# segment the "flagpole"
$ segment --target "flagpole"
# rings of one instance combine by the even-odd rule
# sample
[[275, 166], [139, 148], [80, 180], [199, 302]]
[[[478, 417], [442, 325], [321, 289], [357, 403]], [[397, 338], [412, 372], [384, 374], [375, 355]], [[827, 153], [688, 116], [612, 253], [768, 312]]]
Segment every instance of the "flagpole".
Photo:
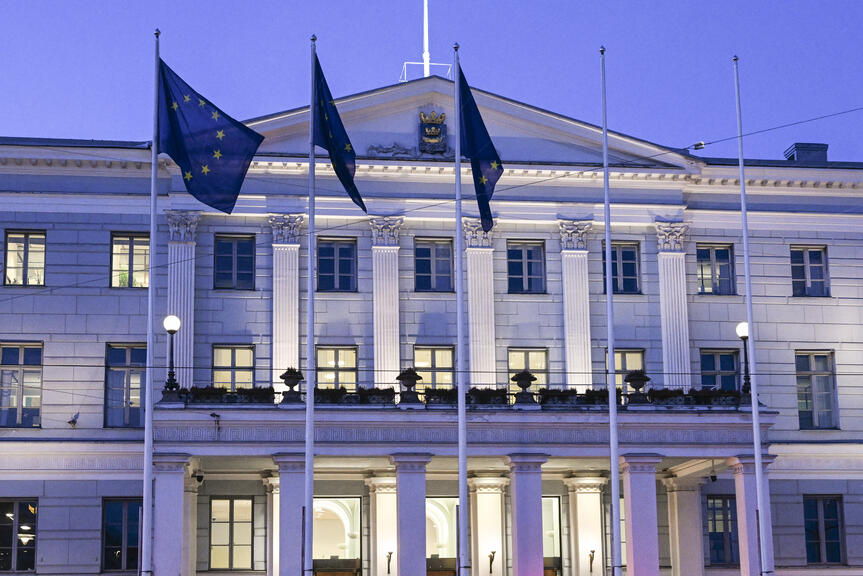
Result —
[[305, 496], [304, 511], [303, 573], [311, 576], [313, 572], [313, 544], [314, 452], [315, 431], [314, 420], [314, 393], [316, 385], [314, 327], [315, 263], [315, 146], [314, 139], [316, 88], [315, 78], [316, 62], [316, 35], [311, 35], [311, 92], [309, 126], [309, 187], [308, 210], [309, 215], [307, 261], [308, 274], [307, 279], [307, 306], [306, 389], [305, 449], [304, 484]]
[[765, 498], [762, 462], [762, 453], [757, 381], [757, 362], [755, 354], [755, 337], [750, 266], [750, 258], [748, 224], [744, 165], [742, 115], [739, 79], [738, 56], [733, 56], [733, 63], [738, 135], [738, 153], [741, 209], [741, 222], [743, 242], [746, 312], [749, 335], [744, 345], [748, 347], [748, 352], [750, 367], [750, 388], [756, 485], [757, 512], [759, 535], [761, 575], [772, 574], [774, 570], [772, 554], [769, 553], [771, 529], [763, 512], [769, 505]]
[[602, 129], [604, 204], [605, 264], [607, 331], [607, 363], [606, 380], [608, 393], [609, 415], [610, 470], [611, 506], [611, 554], [612, 576], [620, 576], [621, 572], [620, 498], [619, 475], [619, 457], [615, 371], [615, 342], [613, 296], [611, 227], [609, 180], [606, 88], [605, 47], [600, 47], [601, 65]]
[[455, 149], [455, 163], [456, 287], [457, 311], [456, 325], [457, 329], [456, 346], [457, 367], [458, 415], [458, 496], [459, 500], [458, 521], [458, 554], [459, 576], [469, 576], [470, 569], [468, 535], [468, 514], [469, 510], [467, 478], [467, 443], [466, 396], [467, 392], [464, 341], [464, 277], [463, 268], [464, 236], [462, 228], [461, 152], [461, 100], [459, 74], [460, 68], [458, 51], [460, 46], [456, 43], [454, 47], [454, 68], [455, 72], [454, 91], [455, 110], [454, 117]]
[[144, 437], [143, 482], [143, 502], [141, 568], [141, 575], [146, 576], [152, 575], [153, 467], [153, 398], [155, 369], [154, 362], [155, 337], [154, 333], [155, 319], [155, 287], [154, 268], [155, 270], [157, 227], [156, 223], [158, 163], [158, 140], [159, 118], [158, 114], [160, 57], [159, 52], [159, 40], [160, 32], [157, 28], [154, 33], [155, 39], [154, 107], [153, 118], [153, 137], [151, 145], [150, 221], [148, 286], [147, 295], [148, 299], [147, 334], [147, 349], [144, 414], [145, 418]]

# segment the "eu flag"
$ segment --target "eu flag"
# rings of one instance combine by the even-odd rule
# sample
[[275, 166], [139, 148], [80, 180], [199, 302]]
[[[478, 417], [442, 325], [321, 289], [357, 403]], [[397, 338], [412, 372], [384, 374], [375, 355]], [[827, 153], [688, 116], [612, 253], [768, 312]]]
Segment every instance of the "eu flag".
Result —
[[314, 85], [315, 83], [316, 100], [313, 104], [312, 116], [314, 135], [313, 139], [314, 144], [327, 150], [335, 173], [353, 202], [366, 213], [366, 207], [353, 180], [356, 168], [355, 161], [356, 155], [339, 115], [316, 54], [315, 55]]
[[243, 124], [231, 118], [185, 83], [165, 62], [160, 60], [159, 87], [159, 136], [158, 141], [159, 151], [167, 154], [180, 166], [187, 191], [200, 201], [220, 211], [231, 213], [234, 207], [251, 160], [262, 141], [263, 137]]
[[500, 158], [495, 149], [473, 97], [469, 86], [459, 65], [460, 115], [460, 126], [461, 154], [470, 159], [474, 183], [483, 231], [488, 232], [493, 227], [494, 223], [489, 203], [494, 192], [494, 187], [502, 174], [503, 169]]

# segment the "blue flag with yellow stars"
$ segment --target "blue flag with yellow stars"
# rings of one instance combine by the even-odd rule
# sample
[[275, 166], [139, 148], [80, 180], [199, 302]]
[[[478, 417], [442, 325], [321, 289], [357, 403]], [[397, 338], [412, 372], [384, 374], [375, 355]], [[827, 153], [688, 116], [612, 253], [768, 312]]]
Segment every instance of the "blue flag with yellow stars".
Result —
[[220, 211], [231, 213], [234, 207], [251, 160], [262, 141], [263, 137], [243, 124], [229, 117], [185, 83], [165, 62], [160, 60], [158, 117], [159, 121], [158, 151], [167, 154], [180, 166], [187, 191], [200, 201]]
[[502, 174], [503, 169], [500, 158], [495, 149], [473, 97], [470, 88], [460, 67], [459, 66], [460, 98], [460, 126], [461, 154], [465, 157], [470, 159], [474, 183], [483, 231], [488, 232], [493, 227], [494, 223], [489, 203], [494, 192], [494, 187]]
[[341, 120], [321, 68], [319, 61], [315, 54], [315, 63], [314, 80], [316, 96], [312, 112], [314, 144], [327, 150], [335, 173], [353, 202], [366, 213], [366, 207], [353, 180], [356, 168], [355, 161], [356, 155]]

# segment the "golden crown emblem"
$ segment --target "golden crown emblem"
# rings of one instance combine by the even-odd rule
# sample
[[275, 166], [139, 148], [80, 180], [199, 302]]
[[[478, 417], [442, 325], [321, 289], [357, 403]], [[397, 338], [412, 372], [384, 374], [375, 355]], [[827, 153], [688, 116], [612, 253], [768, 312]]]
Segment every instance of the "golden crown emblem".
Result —
[[430, 115], [423, 112], [419, 114], [421, 122], [427, 124], [443, 124], [446, 118], [446, 114], [442, 112], [439, 116], [436, 111], [431, 111]]

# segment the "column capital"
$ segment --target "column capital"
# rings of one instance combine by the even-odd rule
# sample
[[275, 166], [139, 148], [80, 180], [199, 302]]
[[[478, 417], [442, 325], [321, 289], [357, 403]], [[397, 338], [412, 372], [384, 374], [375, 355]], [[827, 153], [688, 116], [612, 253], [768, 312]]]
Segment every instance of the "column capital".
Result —
[[196, 229], [201, 213], [198, 211], [176, 210], [166, 210], [165, 213], [167, 219], [169, 230], [169, 241], [174, 242], [195, 242], [196, 238]]
[[655, 223], [659, 252], [682, 252], [686, 234], [690, 225], [680, 222], [669, 222], [656, 220]]
[[685, 492], [698, 491], [705, 482], [705, 478], [696, 476], [677, 477], [673, 476], [671, 477], [661, 479], [662, 483], [665, 487], [667, 492]]
[[570, 220], [560, 219], [558, 221], [561, 240], [561, 250], [587, 250], [587, 241], [593, 225], [593, 221], [589, 219], [579, 220]]
[[379, 494], [384, 493], [397, 493], [396, 484], [396, 478], [393, 476], [376, 476], [374, 477], [367, 478], [363, 481], [368, 488], [370, 492]]
[[[740, 455], [728, 458], [724, 461], [733, 471], [735, 475], [742, 474], [755, 474], [755, 459], [754, 455], [751, 454], [747, 455]], [[765, 469], [775, 460], [775, 456], [769, 455], [762, 455], [762, 465]]]
[[509, 467], [511, 472], [541, 472], [541, 465], [547, 461], [549, 456], [542, 453], [514, 453], [506, 456], [504, 460]]
[[493, 229], [486, 232], [482, 229], [481, 219], [463, 218], [462, 226], [467, 248], [491, 248], [492, 233]]
[[264, 485], [267, 492], [274, 494], [279, 494], [280, 490], [280, 478], [277, 474], [276, 476], [263, 477], [261, 480]]
[[279, 472], [303, 472], [305, 468], [305, 453], [277, 453], [272, 456], [273, 460], [278, 467]]
[[184, 492], [191, 493], [198, 493], [199, 483], [194, 475], [184, 477]]
[[398, 237], [404, 218], [402, 217], [370, 217], [369, 222], [372, 233], [372, 244], [374, 247], [381, 246], [398, 246]]
[[186, 467], [190, 462], [191, 458], [189, 454], [181, 453], [163, 453], [163, 454], [153, 454], [153, 465], [155, 470], [161, 472], [185, 472]]
[[395, 466], [397, 471], [418, 472], [424, 472], [427, 464], [432, 460], [432, 454], [428, 453], [396, 453], [389, 456], [390, 462]]
[[608, 483], [608, 479], [603, 477], [571, 477], [569, 478], [564, 478], [563, 483], [567, 486], [569, 494], [576, 493], [601, 493], [604, 487]]
[[510, 482], [509, 478], [500, 476], [479, 476], [479, 477], [468, 478], [468, 485], [471, 492], [478, 493], [492, 493], [499, 494], [503, 492], [503, 490]]
[[272, 229], [272, 244], [299, 244], [299, 237], [303, 222], [305, 218], [305, 214], [269, 214], [268, 221]]
[[624, 454], [619, 457], [621, 472], [636, 473], [646, 473], [655, 474], [656, 470], [656, 465], [661, 462], [662, 456], [658, 454], [648, 453], [634, 453], [632, 454]]

